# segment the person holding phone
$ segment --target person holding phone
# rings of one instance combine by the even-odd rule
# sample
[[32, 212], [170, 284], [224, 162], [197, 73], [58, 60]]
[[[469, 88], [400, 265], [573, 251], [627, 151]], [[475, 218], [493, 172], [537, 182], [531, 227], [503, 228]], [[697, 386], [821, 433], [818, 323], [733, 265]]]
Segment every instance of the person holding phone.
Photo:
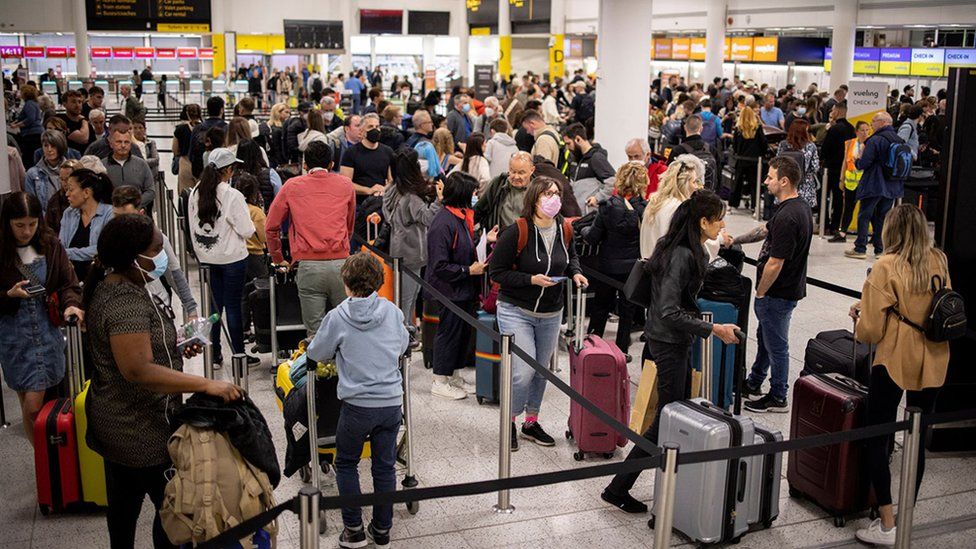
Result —
[[[4, 289], [0, 297], [0, 364], [6, 384], [17, 393], [21, 408], [24, 428], [29, 441], [33, 442], [33, 423], [43, 404], [45, 391], [61, 382], [65, 374], [65, 343], [59, 328], [53, 323], [50, 313], [66, 319], [74, 315], [80, 321], [84, 320], [80, 286], [65, 250], [55, 234], [47, 227], [39, 199], [26, 192], [15, 192], [8, 197], [0, 210], [0, 288]], [[57, 307], [52, 312], [48, 303], [52, 303]]]
[[[589, 283], [582, 273], [572, 240], [572, 230], [560, 215], [562, 186], [556, 179], [538, 176], [528, 185], [521, 214], [524, 224], [518, 220], [503, 230], [493, 251], [489, 270], [491, 279], [499, 285], [497, 316], [500, 333], [513, 334], [513, 343], [533, 356], [540, 364], [547, 365], [556, 349], [564, 304], [565, 287], [552, 277], [571, 277], [577, 285], [585, 287]], [[525, 416], [521, 431], [522, 437], [543, 446], [554, 446], [555, 440], [544, 431], [538, 421], [546, 383], [545, 377], [516, 355], [513, 359], [512, 392], [512, 451], [519, 449], [514, 419], [524, 412]], [[523, 229], [527, 231], [524, 248], [519, 250], [520, 233]]]
[[[645, 329], [646, 342], [643, 359], [654, 361], [658, 371], [657, 387], [658, 397], [656, 417], [643, 436], [658, 445], [660, 411], [668, 404], [688, 398], [691, 348], [696, 339], [715, 336], [727, 344], [739, 342], [738, 328], [732, 324], [715, 324], [702, 320], [697, 303], [697, 294], [703, 283], [707, 264], [706, 240], [716, 239], [724, 226], [725, 205], [713, 191], [697, 190], [676, 209], [668, 231], [660, 240], [646, 266], [651, 276], [652, 291]], [[617, 474], [601, 495], [602, 499], [628, 513], [645, 513], [647, 506], [629, 494], [640, 472]], [[647, 453], [635, 445], [626, 458], [632, 460], [648, 457]]]

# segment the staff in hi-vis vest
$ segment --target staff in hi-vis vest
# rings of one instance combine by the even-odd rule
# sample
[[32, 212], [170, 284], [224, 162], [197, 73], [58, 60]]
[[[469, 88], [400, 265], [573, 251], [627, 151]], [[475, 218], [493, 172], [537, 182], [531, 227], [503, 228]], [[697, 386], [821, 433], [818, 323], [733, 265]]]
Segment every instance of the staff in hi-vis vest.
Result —
[[855, 161], [861, 156], [865, 143], [871, 132], [871, 125], [865, 121], [858, 121], [856, 125], [856, 137], [845, 142], [845, 156], [843, 165], [844, 169], [840, 184], [844, 194], [844, 205], [841, 223], [837, 232], [846, 239], [847, 232], [856, 232], [855, 220], [857, 208], [856, 190], [862, 176], [863, 172], [855, 167]]

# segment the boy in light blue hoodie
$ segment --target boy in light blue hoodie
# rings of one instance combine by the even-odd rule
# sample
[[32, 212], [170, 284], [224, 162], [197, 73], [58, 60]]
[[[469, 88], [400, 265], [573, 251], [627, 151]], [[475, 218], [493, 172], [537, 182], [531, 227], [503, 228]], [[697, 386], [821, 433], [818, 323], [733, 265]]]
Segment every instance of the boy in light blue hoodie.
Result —
[[[377, 259], [368, 253], [361, 252], [349, 257], [341, 269], [341, 275], [348, 298], [325, 316], [307, 351], [308, 358], [320, 362], [335, 358], [339, 377], [337, 393], [342, 405], [336, 433], [337, 453], [335, 463], [337, 484], [340, 495], [360, 495], [358, 467], [364, 444], [368, 437], [371, 442], [373, 484], [375, 493], [396, 491], [395, 457], [397, 436], [402, 419], [402, 381], [398, 360], [407, 349], [409, 339], [401, 311], [389, 301], [378, 296], [377, 291], [383, 284], [384, 274], [383, 267]], [[392, 505], [375, 505], [372, 522], [364, 530], [361, 508], [342, 508], [342, 515], [345, 528], [339, 539], [339, 547], [353, 549], [368, 546], [367, 537], [378, 548], [389, 547], [393, 514]]]

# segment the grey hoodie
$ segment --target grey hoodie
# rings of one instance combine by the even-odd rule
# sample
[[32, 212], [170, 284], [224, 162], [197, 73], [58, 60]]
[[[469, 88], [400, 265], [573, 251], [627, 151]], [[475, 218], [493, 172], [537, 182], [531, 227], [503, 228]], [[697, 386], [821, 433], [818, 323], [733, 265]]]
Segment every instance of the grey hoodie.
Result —
[[408, 347], [408, 334], [404, 324], [403, 313], [388, 300], [381, 298], [375, 292], [365, 298], [349, 297], [325, 316], [307, 351], [308, 358], [322, 363], [335, 357], [339, 376], [337, 395], [340, 400], [359, 407], [374, 408], [398, 406], [402, 404], [402, 381], [398, 360]]
[[427, 262], [426, 235], [427, 229], [435, 216], [443, 207], [439, 200], [429, 204], [423, 199], [415, 194], [402, 195], [394, 185], [388, 185], [383, 198], [383, 215], [391, 224], [390, 254], [395, 257], [401, 257], [404, 266], [419, 271], [420, 267], [425, 266]]
[[484, 157], [488, 160], [490, 175], [492, 179], [503, 173], [507, 173], [509, 168], [509, 161], [514, 154], [519, 150], [513, 137], [504, 133], [496, 133], [492, 138], [488, 140], [484, 153]]

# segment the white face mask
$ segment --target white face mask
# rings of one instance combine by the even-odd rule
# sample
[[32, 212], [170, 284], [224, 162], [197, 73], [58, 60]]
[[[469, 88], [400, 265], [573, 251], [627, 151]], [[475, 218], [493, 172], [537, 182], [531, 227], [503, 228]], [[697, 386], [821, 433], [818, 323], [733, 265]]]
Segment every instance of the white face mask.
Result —
[[486, 107], [484, 111], [486, 116], [490, 117], [494, 116], [495, 112], [495, 110], [494, 109], [490, 107]]
[[323, 118], [325, 122], [330, 122], [333, 120], [334, 116], [334, 112], [330, 111], [323, 111], [322, 114]]

